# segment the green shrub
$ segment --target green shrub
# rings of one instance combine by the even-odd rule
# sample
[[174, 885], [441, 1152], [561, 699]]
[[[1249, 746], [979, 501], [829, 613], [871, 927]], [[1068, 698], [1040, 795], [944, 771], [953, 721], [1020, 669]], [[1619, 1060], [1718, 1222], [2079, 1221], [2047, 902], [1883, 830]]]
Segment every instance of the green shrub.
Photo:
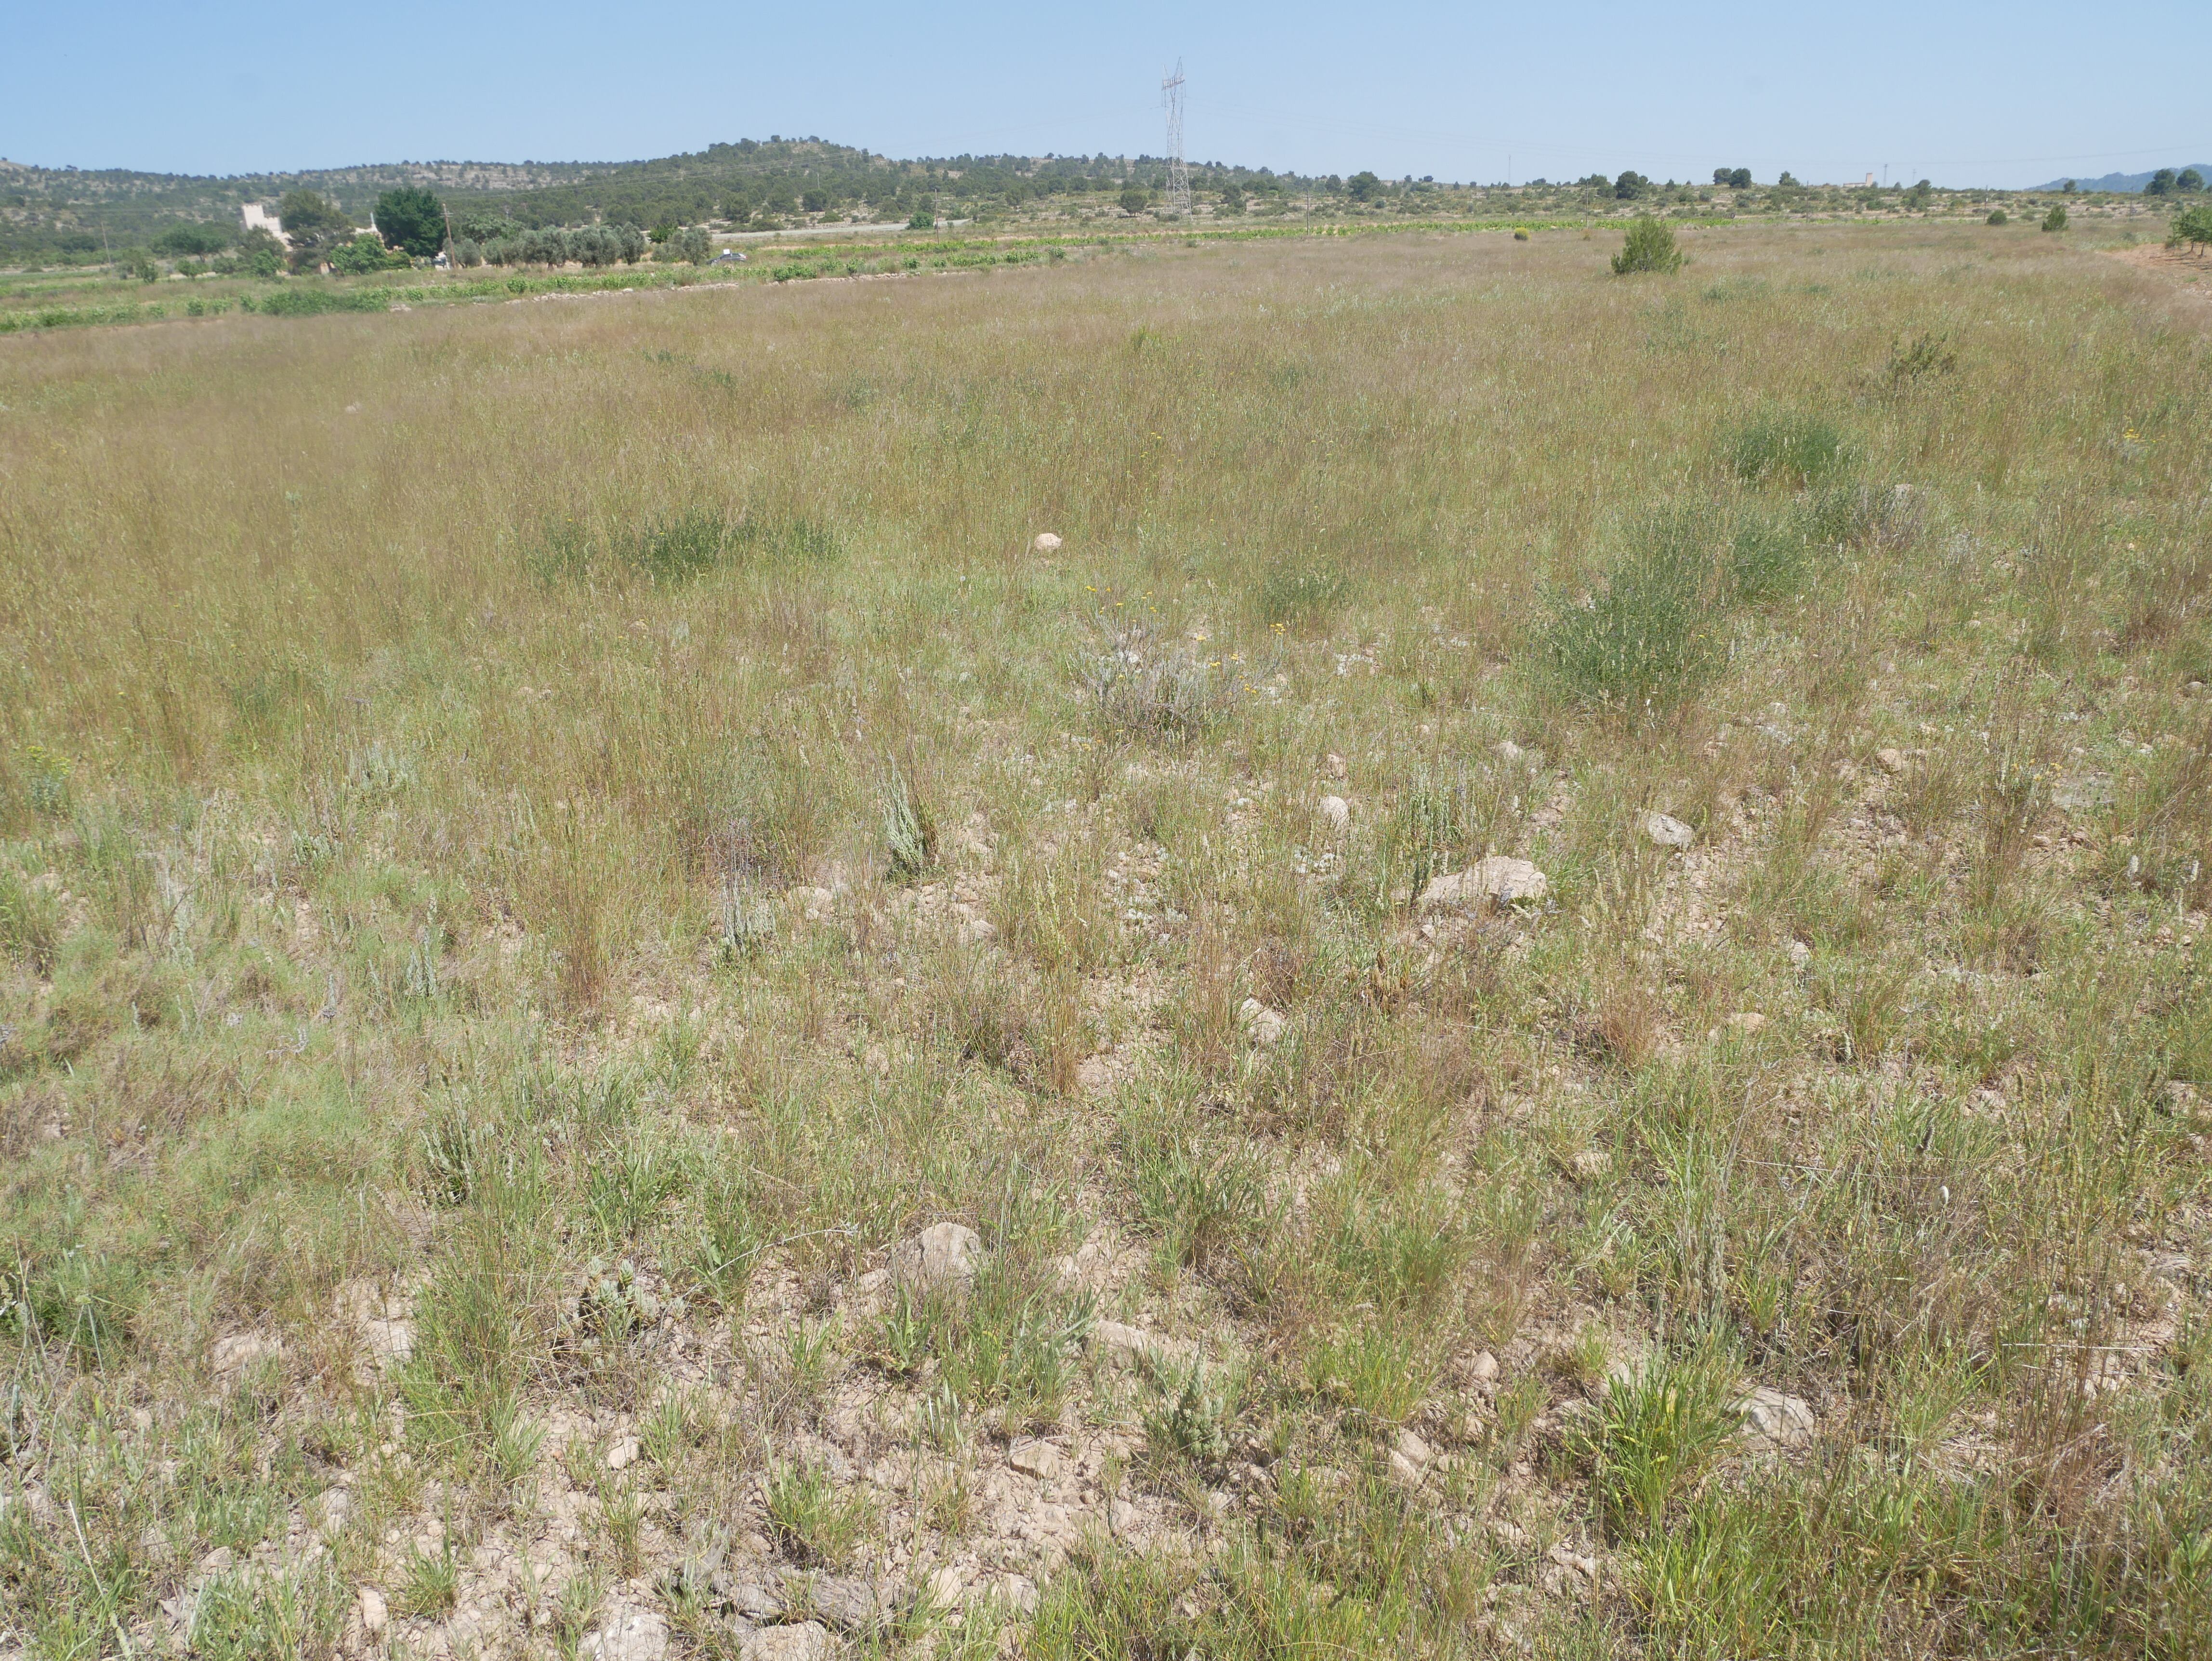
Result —
[[1747, 1506], [1733, 1494], [1697, 1500], [1677, 1526], [1656, 1532], [1627, 1561], [1637, 1598], [1660, 1634], [1681, 1643], [1668, 1652], [1709, 1655], [1764, 1655], [1781, 1652], [1789, 1646], [1790, 1615], [1785, 1575], [1793, 1565], [1765, 1528], [1767, 1507]]
[[25, 796], [32, 810], [45, 818], [58, 818], [68, 813], [72, 801], [70, 783], [71, 764], [69, 757], [35, 742], [27, 745], [22, 755], [21, 777]]
[[1992, 210], [1988, 216], [1985, 222], [1991, 226], [2003, 226], [2008, 222], [2008, 217], [2004, 209], [1999, 208]]
[[2063, 204], [2053, 204], [2041, 222], [2040, 229], [2047, 234], [2063, 231], [2067, 227], [2069, 218]]
[[933, 864], [937, 850], [938, 835], [934, 819], [926, 806], [916, 804], [904, 776], [895, 770], [885, 785], [884, 808], [884, 839], [893, 876], [900, 880], [916, 880]]
[[1908, 343], [1894, 341], [1882, 377], [1885, 389], [1893, 394], [1924, 378], [1953, 373], [1958, 368], [1958, 355], [1946, 336], [1923, 332]]
[[332, 249], [330, 259], [333, 271], [344, 275], [364, 275], [392, 269], [406, 269], [410, 262], [404, 250], [387, 248], [377, 236], [365, 233]]
[[1657, 219], [1646, 216], [1634, 221], [1626, 234], [1623, 249], [1612, 258], [1612, 268], [1616, 276], [1645, 272], [1669, 274], [1680, 270], [1685, 258], [1677, 246], [1673, 231]]
[[1638, 532], [1629, 553], [1599, 588], [1580, 600], [1554, 593], [1540, 632], [1539, 652], [1543, 669], [1556, 690], [1574, 701], [1638, 711], [1654, 711], [1675, 705], [1711, 675], [1722, 663], [1723, 642], [1716, 624], [1716, 605], [1722, 598], [1708, 542], [1672, 517], [1650, 522]]
[[2212, 243], [2212, 204], [2199, 204], [2190, 208], [2177, 216], [2172, 224], [2167, 240], [2167, 246], [2177, 248], [2185, 245], [2198, 250]]
[[1286, 624], [1305, 620], [1326, 610], [1341, 597], [1348, 586], [1345, 574], [1332, 563], [1321, 562], [1301, 565], [1271, 567], [1262, 576], [1257, 594], [1258, 606], [1264, 621]]
[[1482, 840], [1496, 802], [1482, 800], [1478, 777], [1463, 765], [1440, 774], [1423, 766], [1413, 770], [1382, 830], [1382, 845], [1394, 868], [1408, 871], [1411, 893], [1419, 894], [1433, 874], [1455, 868], [1467, 851]]
[[653, 515], [630, 529], [620, 545], [621, 557], [657, 584], [682, 582], [718, 564], [732, 538], [732, 524], [727, 515], [715, 508], [689, 508], [666, 516]]
[[1662, 1522], [1670, 1502], [1690, 1488], [1716, 1457], [1735, 1427], [1729, 1378], [1719, 1366], [1662, 1361], [1651, 1363], [1633, 1378], [1614, 1381], [1592, 1421], [1570, 1437], [1570, 1446], [1591, 1465], [1601, 1500], [1618, 1527], [1634, 1534], [1648, 1533]]
[[81, 1365], [106, 1368], [118, 1364], [130, 1342], [131, 1326], [143, 1293], [143, 1270], [136, 1260], [73, 1245], [54, 1247], [15, 1266], [9, 1300], [0, 1303], [0, 1333], [28, 1348], [53, 1342], [72, 1352]]
[[[328, 1560], [305, 1562], [258, 1577], [247, 1569], [207, 1577], [185, 1607], [190, 1624], [186, 1652], [212, 1661], [281, 1661], [284, 1658], [336, 1653], [338, 1636], [353, 1603], [346, 1585]], [[106, 1652], [101, 1641], [81, 1652]]]
[[1206, 732], [1234, 710], [1243, 691], [1243, 683], [1234, 668], [1224, 669], [1221, 660], [1202, 658], [1178, 645], [1156, 645], [1147, 630], [1133, 626], [1117, 631], [1109, 649], [1099, 654], [1085, 669], [1083, 683], [1103, 727], [1117, 736], [1186, 744]]
[[1875, 545], [1901, 548], [1917, 538], [1923, 520], [1923, 503], [1909, 491], [1878, 489], [1862, 484], [1837, 484], [1801, 497], [1792, 515], [1804, 545], [1824, 547]]
[[733, 514], [718, 508], [694, 507], [647, 517], [601, 535], [583, 518], [571, 516], [544, 523], [523, 554], [526, 569], [541, 586], [585, 580], [608, 563], [642, 574], [657, 586], [682, 584], [728, 562], [752, 557], [774, 562], [823, 560], [840, 553], [842, 544], [835, 530], [807, 517]]
[[400, 1562], [399, 1582], [392, 1603], [401, 1615], [416, 1618], [438, 1618], [453, 1611], [458, 1598], [459, 1565], [450, 1540], [435, 1552], [427, 1552], [416, 1545]]
[[1008, 1423], [1050, 1423], [1058, 1418], [1093, 1317], [1090, 1297], [1048, 1285], [1037, 1285], [1019, 1271], [995, 1266], [978, 1276], [960, 1321], [948, 1325], [937, 1339], [944, 1384], [959, 1402], [980, 1407], [1003, 1402]]
[[1164, 1254], [1173, 1262], [1204, 1270], [1232, 1248], [1243, 1232], [1261, 1215], [1267, 1202], [1264, 1166], [1257, 1156], [1242, 1149], [1211, 1150], [1184, 1139], [1140, 1142], [1133, 1151], [1132, 1165], [1139, 1214], [1157, 1231]]
[[690, 226], [674, 231], [663, 239], [655, 258], [663, 262], [678, 262], [703, 266], [712, 259], [714, 251], [711, 235], [702, 226]]
[[1723, 437], [1722, 451], [1726, 468], [1736, 477], [1752, 483], [1786, 483], [1802, 486], [1820, 481], [1844, 469], [1850, 456], [1842, 433], [1824, 417], [1798, 411], [1762, 411], [1734, 428]]
[[1754, 605], [1794, 593], [1802, 585], [1808, 562], [1807, 540], [1802, 532], [1791, 526], [1753, 515], [1737, 525], [1729, 542], [1729, 579], [1736, 598]]
[[228, 222], [193, 222], [173, 226], [154, 238], [151, 246], [154, 252], [169, 259], [203, 257], [221, 253], [229, 250], [238, 240], [234, 227]]
[[64, 913], [56, 887], [27, 873], [13, 860], [0, 855], [0, 954], [21, 959], [42, 975], [50, 974], [63, 934]]
[[1226, 1423], [1231, 1415], [1231, 1403], [1200, 1368], [1194, 1367], [1178, 1384], [1170, 1385], [1160, 1407], [1145, 1410], [1141, 1415], [1149, 1453], [1156, 1462], [1183, 1461], [1201, 1466], [1220, 1463], [1228, 1454]]
[[390, 305], [389, 291], [382, 289], [348, 289], [302, 285], [279, 289], [258, 296], [240, 296], [241, 309], [253, 309], [265, 315], [301, 317], [341, 312], [381, 312]]
[[825, 1468], [811, 1461], [772, 1468], [767, 1482], [766, 1506], [770, 1533], [782, 1550], [801, 1562], [836, 1568], [847, 1561], [872, 1524], [872, 1512], [863, 1496], [844, 1493]]
[[1308, 1358], [1308, 1374], [1316, 1396], [1340, 1404], [1373, 1427], [1396, 1427], [1418, 1411], [1433, 1384], [1434, 1369], [1419, 1323], [1393, 1321], [1358, 1325], [1324, 1339]]
[[273, 281], [281, 272], [284, 265], [283, 247], [266, 228], [255, 227], [240, 238], [238, 252], [229, 261], [218, 261], [217, 274], [228, 274], [223, 271], [224, 265], [234, 263], [235, 270], [258, 279]]

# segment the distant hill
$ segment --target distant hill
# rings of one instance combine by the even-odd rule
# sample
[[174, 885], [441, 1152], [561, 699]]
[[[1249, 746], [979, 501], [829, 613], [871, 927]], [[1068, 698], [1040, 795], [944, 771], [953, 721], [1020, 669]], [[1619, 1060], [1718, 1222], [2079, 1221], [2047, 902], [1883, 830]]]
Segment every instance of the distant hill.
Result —
[[[308, 171], [222, 177], [30, 167], [0, 160], [0, 264], [97, 260], [108, 250], [142, 246], [176, 225], [203, 222], [236, 228], [242, 204], [274, 201], [292, 188], [317, 190], [363, 224], [378, 193], [401, 184], [434, 188], [458, 214], [490, 214], [523, 227], [606, 222], [651, 226], [856, 209], [905, 216], [924, 200], [1030, 197], [1116, 188], [1133, 178], [1150, 184], [1164, 165], [1155, 157], [970, 155], [902, 161], [819, 140], [775, 138], [713, 144], [700, 152], [628, 162], [401, 162]], [[1303, 186], [1295, 175], [1194, 161], [1189, 169], [1194, 186]]]
[[[2075, 177], [2076, 190], [2084, 192], [2140, 192], [2155, 174], [2154, 169], [2136, 173], [2110, 173], [2096, 179]], [[2212, 162], [2172, 163], [2177, 173], [2192, 165], [2206, 180], [2212, 180]], [[2065, 181], [2062, 179], [2029, 188], [2040, 191], [2057, 191], [2062, 189]]]

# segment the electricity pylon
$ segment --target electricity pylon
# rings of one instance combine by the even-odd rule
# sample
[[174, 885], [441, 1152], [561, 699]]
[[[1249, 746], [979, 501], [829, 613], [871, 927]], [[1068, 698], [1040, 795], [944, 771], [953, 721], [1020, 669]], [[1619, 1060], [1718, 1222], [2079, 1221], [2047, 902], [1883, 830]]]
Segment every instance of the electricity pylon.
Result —
[[1163, 104], [1167, 111], [1167, 196], [1170, 206], [1178, 215], [1188, 216], [1192, 211], [1189, 182], [1184, 156], [1183, 126], [1183, 91], [1185, 78], [1182, 60], [1178, 59], [1172, 73], [1162, 81]]

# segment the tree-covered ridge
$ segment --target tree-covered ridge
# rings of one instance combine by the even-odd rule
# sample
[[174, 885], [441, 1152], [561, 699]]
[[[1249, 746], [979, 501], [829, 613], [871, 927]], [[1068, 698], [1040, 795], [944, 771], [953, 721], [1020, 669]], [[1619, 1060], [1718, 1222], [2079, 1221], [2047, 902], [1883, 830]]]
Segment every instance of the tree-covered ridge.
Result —
[[[277, 200], [291, 191], [312, 190], [363, 224], [380, 194], [398, 187], [428, 188], [457, 212], [495, 216], [523, 229], [606, 222], [658, 226], [869, 210], [879, 217], [907, 217], [934, 201], [955, 210], [983, 198], [1010, 204], [1040, 197], [1155, 186], [1165, 163], [1158, 157], [963, 155], [902, 161], [820, 140], [776, 137], [712, 144], [701, 151], [624, 163], [429, 161], [226, 177], [39, 168], [0, 161], [0, 262], [96, 259], [116, 248], [146, 245], [177, 225], [216, 221], [234, 223], [242, 204]], [[1192, 166], [1193, 186], [1213, 191], [1309, 187], [1328, 182], [1216, 162]]]

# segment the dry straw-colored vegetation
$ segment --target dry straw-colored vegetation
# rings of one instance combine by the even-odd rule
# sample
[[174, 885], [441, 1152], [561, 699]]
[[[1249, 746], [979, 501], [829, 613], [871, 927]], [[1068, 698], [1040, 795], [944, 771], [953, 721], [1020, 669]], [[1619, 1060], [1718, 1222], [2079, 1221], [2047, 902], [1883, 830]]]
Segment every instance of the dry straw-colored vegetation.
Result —
[[1977, 226], [1692, 233], [1681, 273], [1620, 279], [1580, 234], [1231, 245], [976, 274], [24, 337], [0, 343], [0, 1654], [932, 1654], [1045, 1656], [2204, 1654], [2212, 1611], [2212, 1330], [2204, 1324], [2208, 714], [2212, 373], [2202, 310], [2143, 271]]

